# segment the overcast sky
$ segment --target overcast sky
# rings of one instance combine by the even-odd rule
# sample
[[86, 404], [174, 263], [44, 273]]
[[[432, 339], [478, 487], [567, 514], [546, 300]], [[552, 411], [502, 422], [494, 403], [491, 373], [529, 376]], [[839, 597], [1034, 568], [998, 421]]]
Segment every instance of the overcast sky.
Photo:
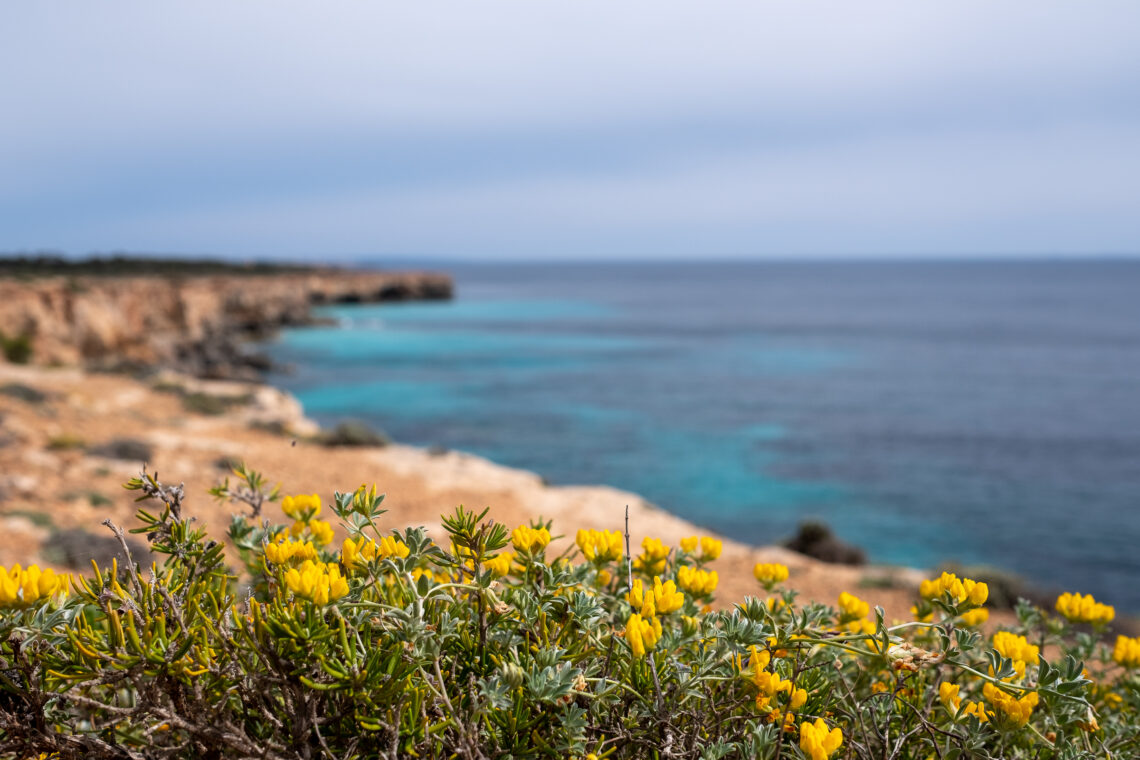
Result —
[[309, 2], [36, 2], [0, 4], [0, 250], [136, 251], [279, 257], [568, 258], [1097, 254], [1140, 253], [1140, 3], [1023, 0], [699, 2]]

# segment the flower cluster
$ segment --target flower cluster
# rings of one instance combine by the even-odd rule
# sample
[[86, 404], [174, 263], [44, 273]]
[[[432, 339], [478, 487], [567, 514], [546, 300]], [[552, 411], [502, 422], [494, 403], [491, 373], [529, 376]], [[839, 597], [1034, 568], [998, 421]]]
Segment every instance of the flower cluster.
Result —
[[654, 616], [647, 618], [635, 613], [628, 618], [624, 634], [627, 642], [635, 658], [643, 658], [648, 650], [653, 649], [662, 635], [662, 627], [659, 619]]
[[844, 623], [861, 620], [869, 615], [870, 609], [869, 603], [847, 592], [841, 592], [838, 598], [838, 605], [840, 612], [840, 622]]
[[0, 568], [0, 607], [15, 607], [32, 605], [56, 595], [67, 593], [70, 580], [70, 576], [66, 574], [58, 574], [50, 568], [42, 571], [36, 564], [24, 569], [17, 563], [9, 568]]
[[633, 564], [634, 569], [648, 576], [660, 575], [664, 571], [667, 559], [670, 553], [670, 548], [659, 539], [651, 537], [645, 537], [642, 543], [642, 553], [634, 559]]
[[294, 537], [300, 537], [307, 531], [313, 541], [319, 546], [325, 546], [331, 543], [334, 539], [334, 530], [329, 522], [317, 519], [311, 519], [306, 521], [296, 520], [289, 530], [289, 534]]
[[322, 508], [322, 500], [318, 494], [305, 495], [305, 494], [285, 496], [282, 500], [282, 511], [289, 517], [296, 521], [305, 522], [319, 515]]
[[1092, 595], [1085, 595], [1070, 593], [1064, 593], [1056, 600], [1055, 609], [1071, 622], [1091, 623], [1095, 626], [1105, 626], [1115, 618], [1115, 609], [1111, 606], [1097, 602]]
[[983, 685], [983, 693], [985, 697], [996, 709], [996, 716], [1016, 727], [1025, 726], [1028, 722], [1033, 710], [1038, 705], [1039, 697], [1037, 691], [1030, 691], [1019, 698], [988, 682]]
[[677, 584], [681, 588], [695, 596], [701, 598], [710, 596], [715, 591], [719, 581], [717, 571], [708, 571], [688, 566], [680, 566], [677, 571]]
[[620, 560], [623, 555], [623, 534], [616, 531], [600, 530], [584, 530], [578, 530], [576, 537], [576, 543], [585, 558], [590, 561], [606, 562]]
[[801, 723], [800, 734], [800, 746], [805, 755], [812, 760], [825, 760], [840, 749], [843, 737], [841, 729], [837, 727], [829, 730], [825, 721], [818, 717], [813, 723], [807, 722]]
[[806, 689], [796, 687], [791, 680], [782, 677], [777, 673], [768, 669], [771, 662], [771, 654], [766, 650], [760, 650], [754, 646], [750, 649], [751, 655], [748, 667], [752, 681], [758, 690], [755, 702], [756, 707], [769, 721], [790, 724], [792, 720], [792, 713], [799, 710], [806, 704], [808, 696]]
[[993, 635], [992, 642], [994, 650], [1006, 658], [1010, 659], [1016, 672], [1020, 677], [1024, 675], [1027, 664], [1036, 663], [1039, 653], [1039, 647], [1029, 643], [1026, 637], [1006, 631], [998, 631]]
[[683, 594], [677, 590], [676, 583], [671, 580], [663, 583], [660, 576], [655, 576], [651, 589], [645, 591], [642, 579], [635, 579], [631, 588], [627, 595], [630, 605], [644, 617], [651, 618], [658, 614], [667, 614], [681, 609], [684, 604], [685, 598]]
[[753, 575], [758, 582], [767, 589], [771, 590], [774, 586], [787, 580], [789, 576], [789, 571], [786, 565], [775, 563], [757, 563], [753, 569]]
[[276, 540], [266, 544], [264, 548], [264, 557], [274, 565], [298, 564], [304, 561], [314, 561], [318, 559], [318, 552], [311, 541], [304, 542], [288, 538], [286, 534], [282, 532]]
[[513, 561], [516, 555], [509, 551], [504, 551], [484, 561], [484, 565], [497, 577], [502, 577], [507, 575], [511, 572]]
[[408, 556], [410, 552], [409, 547], [401, 540], [392, 536], [384, 536], [378, 541], [371, 539], [346, 539], [342, 542], [341, 561], [347, 571], [355, 570], [362, 562], [370, 562], [377, 559], [404, 558]]
[[287, 587], [294, 595], [307, 599], [317, 605], [325, 605], [346, 595], [349, 589], [346, 579], [341, 574], [339, 565], [335, 563], [323, 563], [306, 560], [300, 566], [291, 568], [284, 573], [284, 580]]
[[527, 554], [532, 554], [546, 547], [551, 542], [551, 535], [546, 527], [535, 528], [523, 525], [515, 529], [511, 534], [512, 543], [517, 551]]
[[931, 601], [943, 598], [947, 593], [956, 604], [978, 607], [984, 604], [988, 598], [988, 585], [983, 582], [978, 582], [968, 578], [960, 579], [953, 573], [943, 572], [939, 578], [921, 581], [919, 592], [921, 597], [925, 600]]
[[1121, 635], [1117, 637], [1113, 650], [1112, 657], [1115, 662], [1127, 668], [1135, 668], [1140, 666], [1140, 637], [1129, 637]]
[[719, 558], [723, 550], [723, 542], [711, 537], [703, 537], [691, 536], [680, 540], [680, 548], [685, 554], [693, 555], [697, 561], [702, 563], [713, 561]]
[[942, 682], [939, 687], [939, 698], [952, 717], [956, 719], [971, 716], [982, 722], [986, 722], [990, 719], [982, 702], [967, 701], [964, 705], [959, 694], [960, 689], [959, 685], [948, 682]]

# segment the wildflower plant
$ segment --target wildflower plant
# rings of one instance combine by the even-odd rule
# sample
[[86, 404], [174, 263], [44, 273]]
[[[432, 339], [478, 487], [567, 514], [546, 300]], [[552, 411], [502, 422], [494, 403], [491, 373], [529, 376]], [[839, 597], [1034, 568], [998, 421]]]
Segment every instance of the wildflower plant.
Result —
[[[374, 486], [330, 495], [280, 495], [261, 475], [239, 467], [236, 485], [222, 484], [214, 493], [250, 507], [230, 524], [228, 544], [241, 567], [229, 568], [224, 547], [183, 512], [183, 488], [165, 486], [147, 471], [127, 484], [145, 503], [134, 531], [148, 538], [153, 558], [132, 557], [124, 539], [125, 560], [75, 577], [18, 566], [0, 570], [0, 758], [366, 758], [429, 757], [918, 759], [1134, 757], [1140, 755], [1140, 639], [1103, 636], [1113, 612], [1094, 600], [1068, 595], [1051, 612], [1021, 602], [1014, 624], [985, 630], [986, 584], [946, 574], [916, 588], [914, 620], [890, 621], [869, 601], [844, 592], [837, 605], [803, 604], [784, 586], [789, 568], [771, 563], [756, 566], [757, 596], [714, 610], [720, 541], [691, 537], [673, 547], [650, 537], [631, 556], [626, 533], [588, 525], [563, 542], [546, 521], [511, 528], [461, 506], [444, 518], [438, 544], [421, 528], [392, 527]], [[286, 525], [269, 522], [266, 506], [280, 499]]]

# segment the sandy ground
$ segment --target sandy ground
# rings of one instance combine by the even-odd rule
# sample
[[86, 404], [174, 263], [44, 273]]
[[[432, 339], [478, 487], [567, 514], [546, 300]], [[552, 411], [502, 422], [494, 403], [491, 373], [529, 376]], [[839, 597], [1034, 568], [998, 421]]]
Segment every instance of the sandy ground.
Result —
[[[474, 509], [490, 508], [489, 516], [512, 527], [538, 516], [553, 519], [555, 531], [571, 539], [578, 528], [621, 530], [627, 504], [634, 544], [649, 534], [675, 546], [683, 536], [709, 533], [654, 507], [636, 495], [603, 486], [549, 487], [536, 474], [501, 466], [471, 455], [455, 452], [440, 453], [399, 445], [376, 448], [328, 448], [306, 441], [302, 434], [313, 430], [294, 399], [272, 388], [169, 377], [162, 381], [217, 395], [252, 396], [252, 400], [215, 417], [186, 411], [178, 394], [154, 389], [155, 380], [141, 381], [122, 376], [0, 364], [0, 388], [17, 382], [48, 394], [47, 400], [34, 404], [0, 392], [0, 564], [45, 562], [43, 550], [54, 530], [80, 528], [96, 535], [107, 531], [99, 523], [108, 517], [122, 526], [134, 527], [134, 497], [121, 484], [138, 473], [141, 462], [90, 455], [85, 448], [125, 436], [147, 442], [153, 451], [149, 466], [166, 483], [185, 482], [188, 508], [220, 540], [238, 505], [217, 503], [206, 490], [227, 475], [220, 459], [239, 459], [281, 484], [286, 493], [320, 493], [328, 503], [334, 490], [350, 491], [363, 483], [376, 483], [386, 496], [388, 526], [424, 525], [438, 538], [440, 515], [461, 504]], [[921, 572], [902, 568], [830, 566], [778, 547], [752, 547], [725, 539], [723, 556], [712, 566], [720, 573], [719, 605], [763, 593], [750, 572], [755, 562], [783, 562], [791, 569], [788, 585], [809, 599], [833, 604], [840, 591], [848, 591], [885, 608], [888, 619], [906, 619]], [[256, 421], [285, 423], [296, 435], [283, 435], [250, 426]], [[276, 504], [268, 506], [268, 517], [285, 521]]]

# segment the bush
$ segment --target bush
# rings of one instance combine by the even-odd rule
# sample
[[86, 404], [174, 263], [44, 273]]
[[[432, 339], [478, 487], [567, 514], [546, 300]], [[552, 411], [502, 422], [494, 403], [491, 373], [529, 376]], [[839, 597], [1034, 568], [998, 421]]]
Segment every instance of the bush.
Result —
[[390, 439], [384, 434], [374, 430], [364, 423], [359, 421], [345, 421], [340, 423], [331, 431], [324, 432], [318, 436], [318, 440], [324, 445], [330, 447], [382, 447], [390, 444]]
[[33, 352], [33, 344], [31, 335], [24, 334], [10, 338], [0, 333], [0, 347], [7, 361], [14, 364], [27, 364], [31, 359]]
[[84, 448], [86, 444], [85, 440], [77, 435], [70, 433], [63, 433], [49, 438], [47, 446], [49, 450], [62, 451]]
[[89, 447], [87, 452], [92, 455], [112, 459], [140, 462], [147, 462], [152, 460], [154, 455], [153, 447], [144, 440], [133, 438], [116, 438], [101, 444]]
[[182, 404], [185, 411], [211, 416], [220, 416], [234, 407], [248, 405], [252, 400], [252, 395], [248, 394], [237, 396], [227, 396], [210, 394], [202, 392], [185, 393], [182, 397]]
[[[1140, 746], [1140, 640], [1121, 638], [1113, 648], [1072, 628], [1074, 619], [1105, 628], [1112, 609], [1075, 596], [1058, 600], [1061, 616], [1022, 603], [1013, 630], [982, 635], [987, 586], [948, 574], [921, 584], [912, 621], [888, 625], [878, 609], [845, 592], [834, 607], [797, 603], [795, 592], [781, 590], [787, 567], [759, 564], [754, 571], [768, 598], [743, 600], [729, 611], [712, 611], [719, 541], [691, 537], [675, 548], [647, 538], [635, 559], [619, 532], [579, 531], [575, 546], [556, 552], [547, 522], [508, 528], [460, 508], [442, 520], [448, 543], [438, 546], [419, 528], [385, 531], [376, 489], [334, 494], [330, 509], [348, 536], [337, 549], [316, 495], [285, 496], [280, 503], [291, 525], [270, 525], [259, 513], [277, 495], [259, 474], [240, 468], [213, 495], [249, 504], [249, 516], [234, 516], [228, 537], [244, 565], [249, 585], [240, 587], [224, 562], [223, 548], [184, 514], [184, 494], [146, 473], [127, 484], [158, 507], [139, 511], [140, 531], [164, 560], [153, 572], [128, 564], [122, 579], [107, 565], [71, 582], [34, 568], [0, 571], [0, 756], [192, 758], [570, 757], [627, 758], [1023, 758], [1134, 757]], [[107, 521], [119, 543], [127, 539]]]

